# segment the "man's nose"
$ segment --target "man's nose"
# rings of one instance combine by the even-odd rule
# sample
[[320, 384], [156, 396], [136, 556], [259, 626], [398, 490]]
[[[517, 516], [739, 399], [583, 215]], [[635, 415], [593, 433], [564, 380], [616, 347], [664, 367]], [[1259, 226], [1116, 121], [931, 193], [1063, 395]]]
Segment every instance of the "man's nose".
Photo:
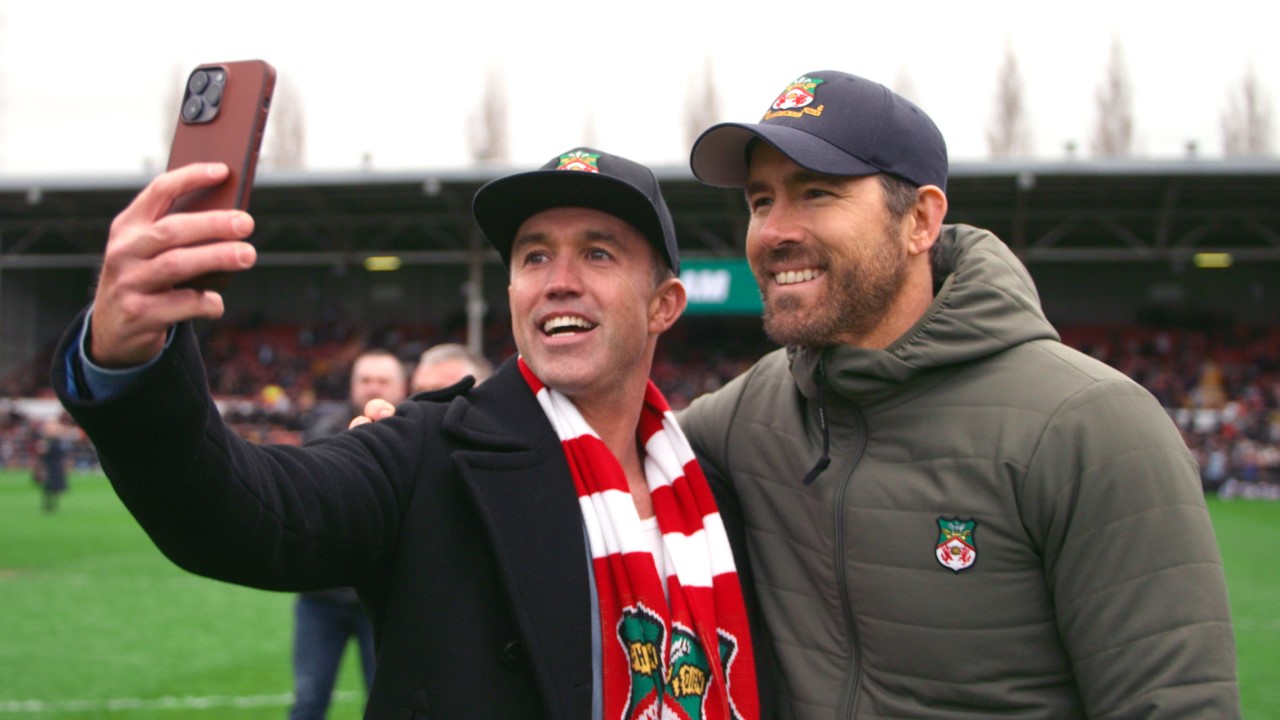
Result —
[[764, 245], [771, 248], [790, 243], [799, 242], [802, 236], [801, 227], [798, 221], [797, 208], [791, 203], [783, 199], [774, 201], [765, 215], [759, 222], [757, 234], [758, 240]]
[[548, 269], [547, 284], [545, 290], [547, 294], [553, 296], [579, 293], [582, 287], [580, 269], [577, 262], [569, 258], [559, 257], [551, 261], [551, 265]]

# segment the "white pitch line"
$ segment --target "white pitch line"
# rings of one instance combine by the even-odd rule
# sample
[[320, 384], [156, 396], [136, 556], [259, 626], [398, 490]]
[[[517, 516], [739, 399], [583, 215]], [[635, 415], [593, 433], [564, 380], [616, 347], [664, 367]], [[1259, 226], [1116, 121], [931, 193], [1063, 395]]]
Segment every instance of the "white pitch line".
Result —
[[1236, 631], [1255, 631], [1259, 630], [1268, 631], [1280, 631], [1280, 618], [1265, 618], [1237, 617], [1233, 619], [1233, 626]]
[[[245, 696], [208, 696], [204, 697], [184, 696], [167, 696], [156, 698], [115, 698], [100, 700], [20, 700], [0, 701], [0, 714], [14, 714], [60, 712], [113, 712], [139, 710], [199, 710], [230, 707], [241, 708], [288, 706], [294, 702], [294, 695], [289, 693], [267, 695]], [[333, 702], [363, 701], [363, 693], [351, 691], [334, 692]]]

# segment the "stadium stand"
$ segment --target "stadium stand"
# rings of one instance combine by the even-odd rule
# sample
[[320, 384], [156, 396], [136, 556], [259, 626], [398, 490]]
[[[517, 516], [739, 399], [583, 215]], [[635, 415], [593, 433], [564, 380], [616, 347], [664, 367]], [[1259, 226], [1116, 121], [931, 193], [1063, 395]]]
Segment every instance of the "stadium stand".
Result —
[[[1272, 326], [1226, 326], [1211, 330], [1113, 325], [1081, 325], [1062, 328], [1063, 341], [1117, 368], [1151, 391], [1171, 415], [1200, 464], [1205, 490], [1242, 496], [1280, 496], [1280, 328]], [[402, 360], [411, 364], [425, 346], [463, 339], [432, 325], [390, 324], [371, 329], [338, 322], [315, 325], [246, 323], [208, 326], [201, 336], [213, 388], [225, 415], [242, 436], [260, 442], [297, 443], [308, 415], [327, 403], [344, 403], [350, 359], [369, 346], [396, 348]], [[738, 375], [772, 345], [763, 337], [756, 318], [685, 318], [661, 344], [652, 377], [676, 409]], [[0, 407], [0, 463], [7, 468], [29, 466], [39, 423], [8, 401]], [[506, 322], [486, 326], [490, 360], [498, 364], [514, 351]], [[81, 441], [72, 455], [80, 468], [93, 465], [93, 450]]]
[[[1207, 489], [1280, 485], [1280, 382], [1277, 378], [1280, 257], [1280, 163], [1273, 158], [1218, 161], [1191, 158], [1181, 161], [1006, 161], [952, 164], [949, 221], [988, 227], [1012, 247], [1032, 271], [1048, 316], [1069, 343], [1133, 376], [1161, 399], [1202, 464]], [[228, 289], [228, 306], [250, 314], [200, 327], [212, 383], [227, 414], [247, 437], [293, 442], [309, 411], [342, 397], [347, 382], [340, 369], [367, 344], [397, 348], [407, 363], [429, 344], [465, 338], [469, 310], [486, 305], [483, 347], [495, 363], [514, 352], [505, 321], [505, 273], [470, 221], [470, 199], [479, 185], [516, 169], [486, 166], [455, 171], [262, 173], [253, 193], [261, 262]], [[28, 464], [34, 420], [58, 409], [46, 384], [52, 343], [86, 300], [110, 220], [149, 179], [141, 175], [114, 177], [17, 178], [0, 175], [0, 461], [9, 467]], [[769, 347], [754, 317], [687, 317], [660, 345], [653, 376], [677, 408], [735, 375]], [[657, 168], [687, 259], [739, 260], [746, 215], [740, 192], [702, 186], [685, 167]], [[363, 272], [365, 258], [392, 254], [404, 264], [396, 274]], [[1230, 265], [1230, 270], [1200, 268], [1201, 256]]]

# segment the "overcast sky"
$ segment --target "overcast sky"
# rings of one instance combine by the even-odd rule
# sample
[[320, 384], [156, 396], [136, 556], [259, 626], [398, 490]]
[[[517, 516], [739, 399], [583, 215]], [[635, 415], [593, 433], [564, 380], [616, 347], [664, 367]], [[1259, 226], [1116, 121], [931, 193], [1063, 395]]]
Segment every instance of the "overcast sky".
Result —
[[175, 119], [177, 91], [190, 68], [203, 62], [259, 57], [270, 61], [299, 98], [304, 118], [308, 168], [353, 169], [367, 153], [377, 169], [422, 169], [464, 167], [468, 157], [466, 123], [477, 105], [489, 66], [502, 67], [508, 88], [512, 160], [530, 167], [582, 141], [589, 123], [600, 148], [655, 165], [683, 165], [689, 152], [681, 127], [690, 77], [711, 57], [722, 119], [755, 120], [786, 83], [809, 70], [840, 69], [893, 85], [908, 77], [912, 96], [940, 125], [955, 161], [985, 157], [984, 133], [992, 113], [996, 74], [1008, 40], [1020, 62], [1036, 157], [1060, 158], [1069, 139], [1086, 151], [1112, 37], [1119, 37], [1135, 94], [1135, 154], [1153, 158], [1183, 157], [1187, 140], [1197, 140], [1202, 158], [1221, 155], [1220, 118], [1228, 96], [1252, 61], [1273, 103], [1280, 99], [1280, 43], [1274, 38], [1278, 12], [1265, 3], [1218, 0], [1181, 9], [1175, 4], [1082, 1], [1060, 6], [1023, 2], [891, 2], [732, 3], [684, 0], [614, 3], [592, 0], [420, 2], [365, 0], [347, 5], [260, 0], [61, 2], [54, 0], [0, 0], [0, 173], [8, 176], [125, 173], [164, 164], [167, 134]]

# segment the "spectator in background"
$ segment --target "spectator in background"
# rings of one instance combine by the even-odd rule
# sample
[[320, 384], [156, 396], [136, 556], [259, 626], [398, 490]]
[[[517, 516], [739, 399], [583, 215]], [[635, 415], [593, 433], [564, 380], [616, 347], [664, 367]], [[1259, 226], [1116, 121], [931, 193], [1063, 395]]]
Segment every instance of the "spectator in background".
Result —
[[68, 463], [68, 448], [73, 430], [58, 419], [51, 419], [42, 425], [36, 444], [36, 456], [33, 462], [33, 470], [36, 482], [42, 487], [42, 509], [47, 513], [55, 512], [58, 508], [59, 497], [68, 489], [67, 469]]
[[[366, 690], [372, 685], [375, 663], [374, 643], [371, 624], [353, 588], [342, 587], [299, 594], [295, 607], [295, 626], [293, 646], [293, 666], [295, 689], [295, 702], [290, 711], [289, 720], [321, 720], [326, 717], [333, 689], [348, 640], [354, 636], [358, 644]], [[396, 356], [385, 350], [376, 349], [364, 352], [355, 359], [351, 369], [349, 400], [352, 408], [363, 408], [370, 400], [381, 399], [396, 404], [406, 399], [406, 370]], [[323, 416], [304, 432], [304, 441], [339, 432], [345, 416]]]
[[[444, 343], [429, 348], [422, 353], [412, 376], [411, 385], [413, 393], [441, 389], [452, 385], [469, 375], [475, 378], [475, 384], [480, 385], [492, 372], [492, 365], [488, 360], [462, 345], [454, 343]], [[363, 406], [355, 408], [358, 412], [363, 411]]]

